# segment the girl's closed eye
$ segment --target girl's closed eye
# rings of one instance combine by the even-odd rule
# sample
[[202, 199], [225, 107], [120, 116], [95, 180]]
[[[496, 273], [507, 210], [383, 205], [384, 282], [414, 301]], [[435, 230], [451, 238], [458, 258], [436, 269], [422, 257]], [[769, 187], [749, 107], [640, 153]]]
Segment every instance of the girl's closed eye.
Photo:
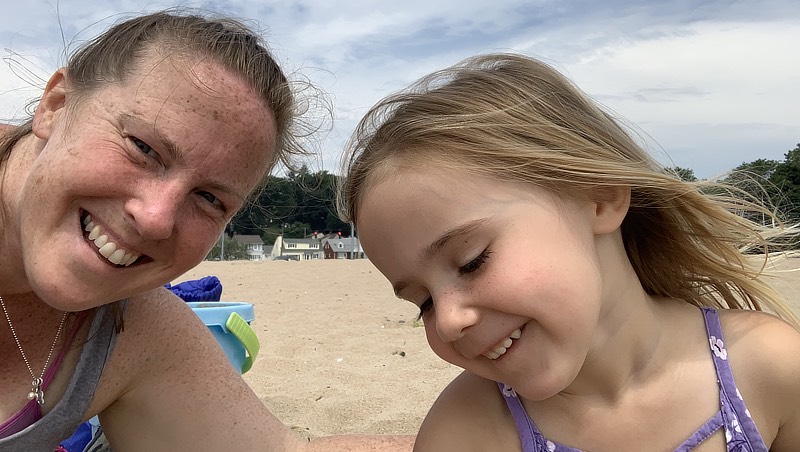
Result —
[[464, 275], [472, 273], [478, 271], [486, 262], [491, 254], [491, 251], [487, 249], [483, 250], [479, 255], [466, 264], [458, 268], [459, 275]]
[[433, 308], [433, 302], [432, 297], [430, 297], [424, 301], [420, 306], [420, 313], [417, 317], [417, 321], [421, 320], [424, 315]]

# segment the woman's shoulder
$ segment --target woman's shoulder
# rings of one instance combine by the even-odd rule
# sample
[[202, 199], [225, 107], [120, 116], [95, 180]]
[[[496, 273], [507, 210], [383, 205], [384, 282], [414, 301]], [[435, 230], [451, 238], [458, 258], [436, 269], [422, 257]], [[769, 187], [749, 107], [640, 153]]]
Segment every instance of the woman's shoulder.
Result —
[[[135, 383], [139, 376], [146, 376], [159, 371], [182, 353], [189, 353], [196, 344], [203, 344], [209, 340], [204, 333], [205, 326], [182, 300], [166, 289], [158, 288], [129, 298], [125, 303], [122, 327], [116, 338], [114, 348], [101, 380], [105, 387], [124, 389]], [[119, 394], [112, 394], [112, 400]]]
[[501, 395], [496, 382], [479, 377], [464, 371], [444, 389], [429, 411], [417, 436], [415, 451], [453, 451], [512, 450], [519, 445], [519, 438], [509, 411]]

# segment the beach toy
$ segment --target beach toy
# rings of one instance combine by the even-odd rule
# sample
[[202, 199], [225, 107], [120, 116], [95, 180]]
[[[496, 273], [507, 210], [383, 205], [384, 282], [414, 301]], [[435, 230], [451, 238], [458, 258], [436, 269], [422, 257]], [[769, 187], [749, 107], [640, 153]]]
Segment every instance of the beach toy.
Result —
[[246, 373], [251, 367], [257, 356], [260, 346], [259, 340], [250, 325], [254, 318], [253, 304], [238, 302], [220, 302], [186, 302], [210, 330], [236, 370], [241, 373]]

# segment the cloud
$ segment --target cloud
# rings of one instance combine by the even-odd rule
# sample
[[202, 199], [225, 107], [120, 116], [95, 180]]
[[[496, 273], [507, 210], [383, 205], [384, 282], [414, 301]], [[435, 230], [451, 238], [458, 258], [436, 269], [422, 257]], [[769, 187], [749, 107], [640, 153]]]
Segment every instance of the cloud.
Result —
[[[334, 103], [335, 128], [317, 143], [324, 151], [323, 168], [334, 169], [344, 143], [363, 113], [383, 96], [403, 88], [421, 76], [475, 54], [496, 51], [514, 51], [540, 57], [568, 75], [582, 89], [625, 120], [638, 125], [655, 150], [662, 148], [677, 164], [694, 168], [699, 176], [722, 172], [748, 159], [779, 157], [799, 140], [800, 92], [800, 58], [794, 57], [800, 37], [800, 5], [794, 0], [678, 0], [667, 2], [628, 0], [554, 0], [491, 2], [464, 0], [381, 2], [354, 0], [339, 2], [306, 1], [264, 2], [253, 0], [220, 0], [183, 3], [245, 18], [265, 31], [271, 47], [286, 69], [304, 76], [329, 94]], [[121, 14], [163, 8], [167, 3], [130, 0], [91, 2], [87, 0], [59, 0], [57, 16], [55, 3], [24, 2], [0, 19], [0, 44], [24, 55], [47, 73], [63, 61], [59, 16], [67, 43], [77, 34], [80, 40], [99, 32]], [[0, 68], [0, 89], [5, 92], [0, 118], [14, 110], [20, 82], [6, 67]]]

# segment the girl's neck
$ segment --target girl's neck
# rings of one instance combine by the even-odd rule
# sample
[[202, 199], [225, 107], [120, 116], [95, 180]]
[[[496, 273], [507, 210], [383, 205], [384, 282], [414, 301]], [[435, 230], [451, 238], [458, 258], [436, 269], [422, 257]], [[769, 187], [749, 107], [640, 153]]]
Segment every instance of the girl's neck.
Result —
[[669, 306], [673, 304], [667, 300], [654, 298], [646, 293], [626, 254], [621, 241], [609, 240], [599, 246], [606, 249], [601, 262], [604, 284], [603, 301], [595, 329], [594, 340], [579, 374], [563, 393], [575, 395], [585, 395], [612, 403], [624, 394], [628, 388], [658, 377], [664, 361], [672, 351], [670, 336]]

